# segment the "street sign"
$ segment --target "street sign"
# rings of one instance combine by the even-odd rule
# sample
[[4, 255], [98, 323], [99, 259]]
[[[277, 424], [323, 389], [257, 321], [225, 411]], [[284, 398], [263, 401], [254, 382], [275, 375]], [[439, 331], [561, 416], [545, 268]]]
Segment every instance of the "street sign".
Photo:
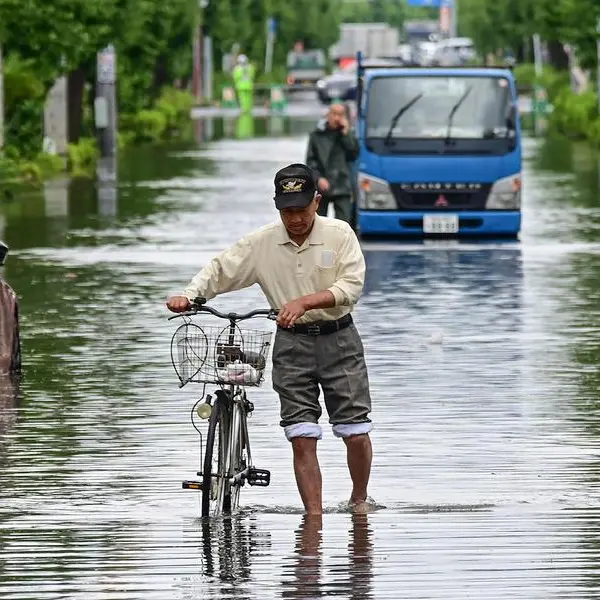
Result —
[[275, 18], [271, 17], [268, 21], [268, 29], [269, 33], [274, 34], [276, 33], [277, 22], [276, 22]]
[[440, 8], [440, 3], [448, 0], [406, 0], [408, 6], [421, 7], [431, 7]]
[[113, 45], [110, 45], [99, 53], [98, 52], [97, 71], [97, 82], [103, 84], [113, 84], [115, 81], [115, 53]]

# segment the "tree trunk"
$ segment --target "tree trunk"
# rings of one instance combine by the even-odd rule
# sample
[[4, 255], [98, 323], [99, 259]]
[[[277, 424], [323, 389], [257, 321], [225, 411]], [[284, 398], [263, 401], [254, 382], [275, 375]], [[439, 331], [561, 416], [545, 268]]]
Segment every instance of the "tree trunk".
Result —
[[517, 60], [517, 63], [528, 63], [533, 61], [532, 57], [531, 44], [532, 44], [530, 36], [524, 36], [521, 43], [518, 47], [516, 56]]
[[160, 55], [157, 59], [155, 64], [154, 75], [153, 88], [156, 95], [158, 96], [162, 87], [169, 83], [168, 76], [169, 78], [168, 69], [168, 61], [166, 55]]
[[85, 73], [82, 67], [68, 74], [68, 139], [69, 143], [77, 143], [81, 135], [83, 108], [83, 97], [85, 81]]
[[548, 41], [548, 49], [549, 59], [550, 65], [557, 69], [562, 70], [567, 70], [569, 67], [569, 60], [561, 42], [557, 41]]

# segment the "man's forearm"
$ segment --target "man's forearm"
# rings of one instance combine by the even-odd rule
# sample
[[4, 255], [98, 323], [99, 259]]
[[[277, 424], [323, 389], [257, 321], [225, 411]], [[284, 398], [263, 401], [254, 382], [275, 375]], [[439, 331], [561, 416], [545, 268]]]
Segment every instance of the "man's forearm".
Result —
[[322, 309], [331, 308], [336, 305], [336, 301], [332, 292], [326, 289], [325, 291], [319, 292], [305, 296], [301, 298], [302, 304], [306, 311], [316, 309]]
[[359, 150], [358, 141], [356, 137], [352, 131], [350, 131], [346, 134], [341, 137], [342, 146], [347, 156], [351, 160], [355, 160], [358, 156]]

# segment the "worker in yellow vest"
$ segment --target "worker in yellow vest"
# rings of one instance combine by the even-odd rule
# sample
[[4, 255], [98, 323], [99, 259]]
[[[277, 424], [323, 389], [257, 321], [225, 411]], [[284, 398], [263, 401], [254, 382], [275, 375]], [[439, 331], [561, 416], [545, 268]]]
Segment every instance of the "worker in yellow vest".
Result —
[[255, 71], [253, 65], [250, 64], [246, 55], [240, 54], [237, 60], [237, 64], [233, 72], [233, 78], [237, 96], [242, 112], [251, 112], [253, 107], [253, 96]]

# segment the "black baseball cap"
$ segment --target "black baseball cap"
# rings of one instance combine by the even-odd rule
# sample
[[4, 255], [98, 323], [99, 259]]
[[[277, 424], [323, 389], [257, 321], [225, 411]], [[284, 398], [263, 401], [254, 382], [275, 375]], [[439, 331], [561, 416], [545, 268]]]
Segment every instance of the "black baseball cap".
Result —
[[277, 210], [289, 208], [304, 208], [308, 206], [313, 199], [316, 189], [317, 191], [314, 173], [307, 165], [299, 163], [295, 163], [285, 167], [276, 173], [274, 180], [275, 192], [274, 200]]

